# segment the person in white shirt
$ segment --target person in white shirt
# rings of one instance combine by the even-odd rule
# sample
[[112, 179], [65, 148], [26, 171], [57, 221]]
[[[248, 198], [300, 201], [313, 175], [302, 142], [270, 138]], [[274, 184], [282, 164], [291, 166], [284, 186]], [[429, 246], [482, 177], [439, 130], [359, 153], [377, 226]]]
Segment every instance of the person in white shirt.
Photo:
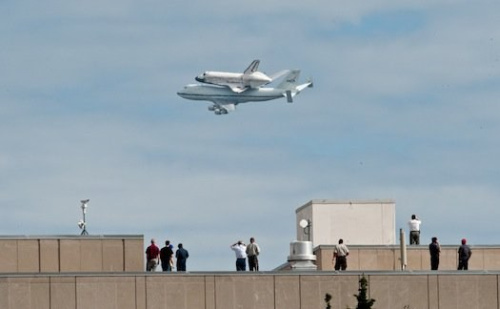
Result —
[[335, 263], [334, 268], [336, 270], [346, 270], [347, 266], [347, 259], [346, 259], [349, 254], [349, 251], [347, 247], [343, 242], [343, 239], [339, 239], [338, 243], [339, 244], [335, 246], [334, 251], [334, 255], [333, 255]]
[[245, 271], [246, 269], [246, 260], [247, 256], [246, 251], [246, 246], [241, 240], [236, 243], [230, 246], [230, 247], [234, 252], [235, 250], [236, 258], [236, 270], [239, 271]]
[[421, 221], [417, 218], [415, 214], [413, 214], [410, 221], [408, 222], [409, 226], [410, 233], [409, 235], [410, 241], [410, 245], [419, 245], [420, 243], [420, 229]]

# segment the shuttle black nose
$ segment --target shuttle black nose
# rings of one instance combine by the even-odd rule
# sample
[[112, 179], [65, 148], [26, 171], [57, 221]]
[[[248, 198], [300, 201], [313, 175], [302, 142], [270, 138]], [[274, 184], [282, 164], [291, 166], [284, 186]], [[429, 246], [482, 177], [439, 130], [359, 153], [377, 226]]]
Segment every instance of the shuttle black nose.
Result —
[[199, 76], [197, 76], [196, 75], [195, 80], [199, 82], [204, 82], [204, 78]]

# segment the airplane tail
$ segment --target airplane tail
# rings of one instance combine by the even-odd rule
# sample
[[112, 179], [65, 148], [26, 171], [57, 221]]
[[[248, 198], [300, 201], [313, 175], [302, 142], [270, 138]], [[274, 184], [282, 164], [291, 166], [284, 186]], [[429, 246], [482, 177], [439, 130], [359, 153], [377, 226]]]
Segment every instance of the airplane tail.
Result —
[[277, 87], [277, 88], [287, 90], [293, 89], [297, 86], [297, 81], [300, 75], [300, 70], [290, 70], [285, 76], [283, 80]]
[[293, 97], [298, 94], [304, 89], [308, 87], [313, 87], [313, 83], [312, 80], [308, 80], [307, 82], [302, 84], [298, 84], [297, 81], [300, 75], [300, 70], [291, 70], [285, 77], [283, 81], [276, 87], [285, 91], [283, 94], [287, 99], [288, 104], [293, 102]]
[[269, 76], [270, 77], [272, 81], [274, 81], [281, 78], [282, 77], [287, 74], [290, 73], [290, 70], [283, 70], [278, 72], [277, 72]]

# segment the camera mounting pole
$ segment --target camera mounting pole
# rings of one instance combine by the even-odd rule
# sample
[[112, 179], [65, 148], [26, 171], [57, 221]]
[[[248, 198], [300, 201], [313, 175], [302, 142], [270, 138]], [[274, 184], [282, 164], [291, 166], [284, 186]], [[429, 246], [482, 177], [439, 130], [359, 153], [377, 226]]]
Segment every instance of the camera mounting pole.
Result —
[[88, 235], [88, 233], [86, 229], [86, 211], [87, 205], [90, 200], [88, 199], [84, 200], [81, 200], [81, 207], [83, 216], [83, 220], [80, 220], [78, 223], [79, 228], [83, 230], [82, 231], [80, 235]]

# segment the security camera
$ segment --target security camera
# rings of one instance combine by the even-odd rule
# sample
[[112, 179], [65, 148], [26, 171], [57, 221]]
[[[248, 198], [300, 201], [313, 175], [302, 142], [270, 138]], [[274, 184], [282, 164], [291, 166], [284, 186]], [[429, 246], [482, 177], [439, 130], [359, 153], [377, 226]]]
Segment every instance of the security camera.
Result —
[[78, 225], [80, 229], [83, 229], [85, 225], [85, 221], [84, 223], [81, 219], [79, 222], [78, 220]]

